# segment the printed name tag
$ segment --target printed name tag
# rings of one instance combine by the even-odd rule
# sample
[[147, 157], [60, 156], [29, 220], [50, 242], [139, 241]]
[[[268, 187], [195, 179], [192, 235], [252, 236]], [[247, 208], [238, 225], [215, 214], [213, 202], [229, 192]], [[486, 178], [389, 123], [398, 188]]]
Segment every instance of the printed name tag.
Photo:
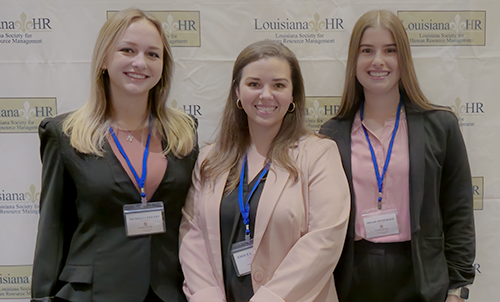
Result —
[[397, 220], [397, 216], [395, 212], [390, 212], [382, 214], [371, 216], [363, 218], [365, 229], [367, 239], [368, 238], [373, 238], [391, 235], [400, 233], [399, 232], [398, 224]]
[[244, 276], [250, 274], [251, 270], [251, 265], [253, 257], [253, 239], [249, 239], [251, 240], [238, 242], [233, 244], [231, 250], [233, 263], [238, 277]]
[[142, 204], [131, 204], [123, 206], [123, 211], [125, 222], [126, 235], [130, 237], [144, 235], [163, 233], [165, 232], [164, 207], [162, 202], [152, 202], [144, 205]]

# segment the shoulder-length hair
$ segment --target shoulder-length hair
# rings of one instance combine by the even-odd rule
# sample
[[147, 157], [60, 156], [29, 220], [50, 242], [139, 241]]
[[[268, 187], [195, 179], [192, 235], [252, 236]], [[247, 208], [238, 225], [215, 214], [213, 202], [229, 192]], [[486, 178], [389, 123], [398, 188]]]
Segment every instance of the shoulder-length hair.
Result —
[[171, 152], [176, 156], [180, 157], [188, 155], [195, 146], [195, 125], [193, 120], [185, 113], [167, 108], [166, 103], [170, 89], [173, 70], [173, 62], [170, 47], [164, 33], [162, 25], [157, 19], [136, 8], [130, 8], [116, 13], [106, 21], [100, 31], [93, 51], [91, 67], [91, 89], [89, 98], [83, 106], [69, 115], [63, 122], [63, 132], [70, 137], [70, 145], [83, 154], [104, 155], [104, 144], [109, 125], [108, 120], [110, 113], [109, 91], [110, 87], [109, 74], [102, 68], [118, 42], [131, 23], [146, 19], [157, 28], [164, 47], [163, 52], [163, 69], [159, 82], [149, 91], [148, 102], [148, 109], [152, 117], [153, 133], [159, 133], [162, 139], [167, 141], [167, 145], [164, 150], [164, 154]]
[[411, 54], [410, 46], [407, 34], [399, 18], [391, 12], [386, 10], [374, 10], [366, 13], [358, 19], [354, 27], [351, 36], [349, 47], [344, 87], [341, 104], [336, 116], [336, 118], [352, 118], [359, 109], [361, 102], [364, 98], [363, 88], [356, 77], [356, 68], [360, 45], [362, 37], [366, 29], [372, 27], [380, 27], [389, 30], [392, 34], [394, 38], [396, 46], [401, 77], [399, 83], [399, 89], [401, 94], [407, 96], [410, 102], [426, 110], [438, 109], [438, 107], [430, 103], [424, 95], [419, 86]]
[[213, 181], [224, 172], [230, 171], [225, 193], [232, 191], [238, 184], [238, 175], [242, 160], [250, 145], [250, 137], [247, 114], [236, 106], [237, 96], [236, 91], [242, 79], [242, 72], [246, 65], [261, 59], [273, 57], [283, 59], [287, 61], [291, 70], [291, 77], [293, 88], [293, 101], [295, 105], [295, 110], [286, 113], [278, 133], [274, 139], [266, 157], [273, 163], [287, 169], [296, 181], [299, 175], [299, 170], [289, 154], [289, 149], [296, 144], [300, 137], [310, 132], [305, 125], [305, 92], [303, 80], [298, 60], [292, 51], [282, 44], [274, 41], [260, 41], [247, 46], [238, 56], [233, 67], [231, 87], [224, 111], [219, 134], [214, 143], [213, 150], [201, 166], [201, 181], [203, 182], [209, 179]]

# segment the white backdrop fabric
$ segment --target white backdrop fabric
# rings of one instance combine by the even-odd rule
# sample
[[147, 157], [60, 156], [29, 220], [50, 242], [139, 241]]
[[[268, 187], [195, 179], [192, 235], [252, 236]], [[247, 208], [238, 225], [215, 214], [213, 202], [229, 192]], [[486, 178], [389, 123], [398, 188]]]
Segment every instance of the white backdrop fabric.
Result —
[[477, 234], [476, 280], [471, 289], [471, 302], [497, 301], [500, 282], [500, 263], [498, 255], [500, 250], [500, 162], [499, 117], [500, 107], [495, 90], [500, 78], [500, 1], [496, 0], [282, 0], [151, 0], [131, 1], [109, 0], [0, 0], [0, 299], [7, 301], [29, 301], [33, 253], [37, 229], [41, 171], [37, 125], [45, 117], [70, 111], [82, 105], [88, 97], [91, 53], [99, 30], [110, 12], [134, 6], [155, 13], [161, 20], [170, 40], [175, 61], [175, 74], [168, 105], [190, 113], [198, 117], [200, 145], [210, 142], [217, 130], [230, 85], [232, 65], [239, 52], [250, 43], [265, 39], [280, 40], [297, 54], [302, 68], [308, 100], [308, 121], [314, 129], [332, 115], [342, 93], [349, 38], [354, 23], [365, 12], [372, 9], [388, 9], [399, 15], [413, 40], [412, 51], [419, 81], [424, 92], [432, 102], [452, 107], [459, 118], [469, 154], [474, 185], [476, 230]]

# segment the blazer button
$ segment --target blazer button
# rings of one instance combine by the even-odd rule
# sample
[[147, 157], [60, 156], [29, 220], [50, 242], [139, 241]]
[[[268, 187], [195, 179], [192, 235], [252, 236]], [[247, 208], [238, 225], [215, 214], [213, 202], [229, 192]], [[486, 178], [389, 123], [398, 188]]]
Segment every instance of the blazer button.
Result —
[[258, 282], [262, 281], [263, 277], [263, 273], [261, 271], [257, 271], [253, 276], [254, 280], [257, 282]]

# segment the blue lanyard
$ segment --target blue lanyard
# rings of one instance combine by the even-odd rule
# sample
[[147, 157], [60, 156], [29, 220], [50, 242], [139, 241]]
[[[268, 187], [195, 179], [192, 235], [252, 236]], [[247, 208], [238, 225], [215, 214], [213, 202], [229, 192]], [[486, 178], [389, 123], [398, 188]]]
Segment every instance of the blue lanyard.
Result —
[[144, 206], [147, 202], [145, 191], [144, 186], [145, 188], [145, 183], [147, 172], [147, 162], [149, 154], [149, 147], [151, 135], [151, 124], [150, 127], [147, 142], [145, 148], [143, 157], [142, 174], [140, 178], [135, 170], [132, 165], [121, 144], [120, 143], [111, 126], [109, 128], [114, 141], [115, 141], [117, 147], [124, 158], [133, 174], [140, 189], [141, 195], [141, 201]]
[[[377, 206], [380, 211], [382, 208], [382, 195], [383, 181], [389, 164], [395, 137], [399, 126], [400, 114], [402, 103], [401, 99], [398, 108], [396, 120], [394, 128], [389, 146], [386, 157], [385, 163], [383, 169], [382, 175], [380, 175], [376, 157], [374, 150], [371, 143], [366, 129], [363, 124], [361, 124], [363, 128], [365, 135], [369, 145], [370, 150], [374, 168], [377, 180], [378, 186], [379, 194]], [[360, 113], [360, 118], [363, 122], [364, 101], [361, 106]]]
[[267, 163], [256, 182], [253, 188], [247, 197], [245, 204], [243, 198], [243, 191], [244, 175], [246, 162], [247, 160], [246, 154], [243, 160], [241, 174], [240, 172], [239, 193], [238, 197], [239, 199], [239, 206], [241, 214], [243, 218], [243, 222], [245, 226], [245, 240], [250, 240], [249, 217], [249, 212], [250, 210], [249, 201], [254, 192], [260, 183], [265, 174], [268, 172], [271, 163]]

